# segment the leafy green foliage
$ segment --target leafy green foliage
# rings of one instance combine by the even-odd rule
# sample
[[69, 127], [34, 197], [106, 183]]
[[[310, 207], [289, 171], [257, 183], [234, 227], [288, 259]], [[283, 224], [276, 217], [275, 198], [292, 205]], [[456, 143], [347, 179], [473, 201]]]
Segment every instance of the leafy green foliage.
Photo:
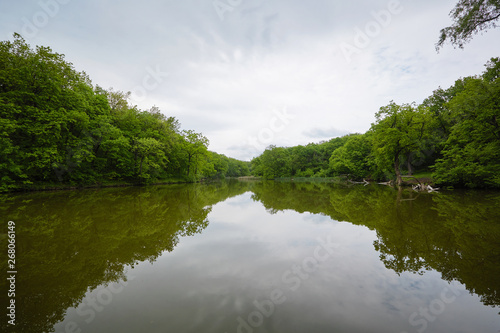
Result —
[[446, 40], [450, 41], [452, 45], [463, 48], [464, 44], [470, 41], [473, 35], [490, 28], [495, 28], [497, 25], [496, 21], [500, 18], [500, 0], [460, 0], [455, 7], [450, 13], [450, 16], [454, 21], [452, 25], [441, 30], [439, 40], [436, 45], [436, 49], [441, 48]]
[[395, 179], [397, 184], [402, 185], [402, 176], [405, 172], [411, 175], [415, 171], [428, 173], [433, 170], [432, 178], [436, 184], [473, 188], [480, 187], [500, 188], [500, 58], [492, 58], [486, 65], [486, 69], [482, 76], [461, 78], [452, 86], [446, 89], [439, 88], [420, 105], [391, 103], [381, 108], [375, 115], [376, 120], [366, 134], [353, 134], [318, 144], [311, 144], [287, 148], [270, 146], [262, 155], [252, 160], [252, 168], [255, 175], [270, 179], [282, 177], [317, 177], [345, 175], [354, 179]]
[[15, 34], [13, 42], [8, 41], [0, 42], [0, 192], [29, 187], [33, 185], [58, 183], [77, 185], [85, 185], [111, 181], [123, 181], [133, 183], [145, 183], [172, 178], [198, 181], [201, 177], [226, 176], [229, 171], [232, 176], [248, 175], [248, 165], [231, 160], [232, 169], [224, 168], [221, 164], [228, 163], [227, 158], [217, 154], [208, 159], [208, 139], [201, 134], [190, 130], [181, 131], [179, 122], [174, 117], [167, 117], [156, 107], [143, 111], [128, 103], [129, 93], [94, 87], [85, 73], [76, 71], [71, 63], [64, 60], [64, 56], [53, 52], [49, 47], [38, 47], [33, 51], [20, 35]]
[[287, 177], [325, 177], [329, 172], [328, 168], [330, 156], [334, 150], [342, 145], [346, 139], [344, 138], [335, 138], [329, 141], [317, 144], [311, 143], [305, 146], [299, 146], [287, 148], [283, 147], [269, 146], [262, 155], [253, 159], [251, 163], [253, 174], [268, 179]]
[[499, 104], [500, 96], [500, 78], [492, 82], [480, 78], [469, 80], [464, 90], [449, 102], [448, 106], [459, 121], [454, 125], [442, 151], [443, 157], [437, 160], [434, 176], [439, 183], [469, 187], [500, 187], [500, 108]]
[[186, 176], [188, 177], [196, 175], [198, 173], [198, 169], [202, 167], [204, 161], [203, 157], [205, 157], [208, 151], [207, 149], [209, 140], [200, 133], [197, 133], [191, 130], [183, 131], [184, 138], [181, 142], [182, 148], [185, 154], [185, 160], [187, 172]]
[[402, 181], [400, 167], [403, 156], [408, 156], [413, 152], [419, 150], [424, 137], [427, 120], [427, 113], [425, 108], [418, 108], [411, 104], [398, 105], [392, 102], [388, 105], [381, 108], [379, 112], [375, 114], [376, 122], [372, 126], [374, 146], [373, 151], [375, 162], [381, 170], [388, 171], [387, 167], [392, 165], [396, 178], [397, 184], [401, 185]]
[[322, 177], [348, 174], [352, 178], [390, 179], [395, 177], [400, 185], [403, 172], [426, 171], [433, 167], [435, 181], [441, 184], [466, 187], [500, 187], [500, 135], [499, 130], [500, 58], [492, 58], [486, 65], [486, 70], [481, 77], [468, 77], [457, 80], [449, 89], [439, 88], [420, 105], [391, 103], [376, 113], [376, 121], [368, 132], [295, 147], [269, 147], [250, 163], [236, 160], [208, 151], [209, 140], [202, 134], [191, 130], [181, 130], [177, 119], [165, 116], [156, 106], [143, 111], [128, 103], [129, 93], [94, 87], [84, 72], [77, 72], [64, 56], [53, 52], [47, 47], [30, 48], [21, 36], [16, 34], [13, 41], [0, 42], [0, 192], [47, 184], [86, 185], [107, 182], [149, 183], [171, 179], [195, 181], [205, 178], [219, 178], [245, 176], [251, 174], [269, 179], [288, 177]]
[[357, 134], [353, 135], [350, 135], [344, 145], [336, 149], [332, 154], [330, 158], [330, 168], [336, 175], [346, 174], [356, 179], [361, 179], [367, 177], [371, 174], [371, 165], [370, 154], [372, 150], [372, 140], [369, 134]]
[[290, 177], [291, 175], [290, 151], [287, 149], [282, 147], [270, 146], [264, 152], [261, 156], [257, 158], [252, 161], [255, 171], [256, 175], [261, 176], [267, 179], [273, 179], [281, 177]]

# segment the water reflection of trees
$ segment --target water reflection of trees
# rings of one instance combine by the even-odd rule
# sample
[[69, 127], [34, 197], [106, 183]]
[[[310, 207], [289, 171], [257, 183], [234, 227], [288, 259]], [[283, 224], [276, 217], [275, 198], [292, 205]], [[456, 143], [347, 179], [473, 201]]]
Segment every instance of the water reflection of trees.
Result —
[[[205, 229], [209, 222], [207, 217], [212, 205], [233, 196], [244, 193], [249, 184], [237, 183], [236, 184], [187, 185], [140, 188], [112, 189], [25, 194], [1, 197], [0, 215], [16, 222], [17, 232], [17, 249], [16, 332], [51, 332], [55, 324], [64, 319], [66, 308], [78, 306], [88, 290], [94, 290], [97, 286], [126, 279], [124, 269], [145, 260], [154, 261], [164, 251], [172, 251], [178, 243], [181, 236], [195, 235]], [[1, 238], [2, 248], [6, 248], [6, 238]], [[7, 331], [5, 319], [2, 324], [2, 331]], [[9, 289], [2, 280], [2, 290]], [[6, 261], [1, 269], [7, 272]], [[7, 307], [6, 298], [3, 304]]]
[[[431, 269], [439, 271], [447, 281], [457, 280], [465, 284], [469, 291], [478, 294], [486, 305], [500, 305], [500, 208], [500, 194], [488, 192], [462, 192], [426, 194], [398, 193], [386, 187], [370, 186], [339, 187], [332, 184], [261, 182], [205, 185], [187, 185], [141, 188], [112, 189], [12, 195], [0, 198], [0, 215], [8, 220], [16, 220], [17, 232], [17, 332], [46, 332], [64, 318], [66, 308], [78, 306], [87, 291], [101, 285], [126, 279], [125, 268], [146, 260], [153, 261], [164, 251], [173, 251], [182, 236], [198, 234], [208, 225], [207, 216], [213, 204], [252, 189], [253, 199], [262, 203], [270, 213], [287, 209], [326, 215], [336, 220], [365, 226], [377, 232], [377, 239], [373, 244], [385, 266], [399, 273], [407, 271], [422, 274]], [[6, 248], [6, 236], [0, 239], [1, 248]], [[8, 289], [4, 279], [0, 284], [2, 290]], [[6, 262], [2, 261], [0, 269], [7, 271]], [[1, 298], [5, 307], [7, 299], [5, 293]], [[7, 331], [4, 320], [1, 331]]]
[[310, 183], [280, 183], [268, 182], [255, 185], [253, 199], [262, 202], [268, 211], [272, 213], [287, 209], [292, 209], [298, 212], [308, 212], [326, 215], [337, 221], [344, 221], [365, 226], [376, 231], [378, 239], [374, 242], [375, 249], [380, 252], [380, 258], [386, 267], [399, 273], [408, 272], [423, 274], [428, 270], [438, 270], [446, 281], [456, 280], [464, 284], [469, 291], [480, 296], [485, 305], [500, 306], [500, 218], [500, 193], [494, 192], [457, 191], [446, 193], [418, 194], [407, 191], [400, 193], [389, 188], [378, 186], [356, 186], [348, 188], [336, 186], [332, 184]]

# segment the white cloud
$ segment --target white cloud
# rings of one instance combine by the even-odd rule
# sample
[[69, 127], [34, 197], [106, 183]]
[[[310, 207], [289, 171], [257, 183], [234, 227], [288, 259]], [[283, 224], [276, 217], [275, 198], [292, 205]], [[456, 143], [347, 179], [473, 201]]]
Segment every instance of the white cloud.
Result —
[[[376, 21], [372, 12], [387, 11], [389, 0], [351, 2], [323, 0], [312, 2], [283, 0], [243, 2], [224, 14], [224, 21], [220, 19], [211, 1], [200, 0], [159, 2], [148, 0], [139, 3], [123, 2], [118, 5], [94, 0], [83, 2], [72, 1], [59, 7], [59, 11], [37, 34], [26, 39], [33, 45], [48, 45], [89, 74], [95, 84], [127, 91], [141, 85], [150, 68], [158, 68], [169, 74], [137, 104], [144, 109], [156, 104], [169, 116], [177, 116], [183, 127], [201, 132], [211, 140], [210, 149], [237, 158], [248, 159], [259, 154], [265, 148], [264, 144], [256, 148], [248, 140], [270, 127], [274, 110], [286, 107], [296, 117], [278, 132], [274, 133], [272, 144], [281, 145], [306, 144], [315, 139], [321, 140], [348, 133], [367, 131], [374, 119], [374, 113], [392, 100], [398, 102], [420, 102], [439, 86], [447, 87], [460, 77], [481, 73], [487, 60], [500, 53], [500, 28], [479, 35], [461, 51], [446, 45], [438, 55], [434, 48], [440, 29], [450, 23], [448, 13], [455, 6], [456, 0], [416, 2], [401, 0], [402, 12], [391, 16], [390, 23], [371, 33], [368, 45], [358, 49], [348, 62], [341, 48], [342, 43], [353, 44], [357, 33]], [[23, 29], [23, 18], [30, 18], [42, 9], [36, 1], [30, 4], [15, 2], [3, 6], [0, 12], [0, 36]]]
[[343, 136], [350, 133], [345, 131], [334, 128], [314, 128], [303, 132], [304, 135], [311, 138], [316, 140], [320, 139], [322, 139], [320, 140], [333, 138]]

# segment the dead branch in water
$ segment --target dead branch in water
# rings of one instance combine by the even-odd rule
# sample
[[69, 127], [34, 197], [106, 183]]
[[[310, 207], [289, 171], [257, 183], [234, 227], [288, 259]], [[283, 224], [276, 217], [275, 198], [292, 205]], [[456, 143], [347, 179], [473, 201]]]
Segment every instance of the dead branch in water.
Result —
[[380, 185], [392, 186], [391, 187], [393, 186], [393, 182], [391, 179], [390, 181], [377, 183]]
[[419, 183], [418, 185], [412, 186], [412, 188], [414, 191], [421, 192], [426, 191], [430, 193], [433, 192], [437, 191], [441, 188], [434, 188], [430, 185], [422, 184]]
[[370, 184], [369, 182], [364, 179], [363, 180], [362, 182], [357, 182], [350, 180], [347, 181], [350, 182], [352, 184], [364, 184], [364, 186], [366, 186]]

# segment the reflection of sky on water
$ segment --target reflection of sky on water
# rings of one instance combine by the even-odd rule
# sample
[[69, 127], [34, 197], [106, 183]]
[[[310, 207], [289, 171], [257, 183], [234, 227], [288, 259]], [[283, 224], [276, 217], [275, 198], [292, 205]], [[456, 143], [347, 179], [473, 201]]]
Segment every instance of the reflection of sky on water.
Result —
[[[416, 332], [423, 327], [423, 315], [414, 316], [414, 327], [408, 322], [413, 313], [438, 305], [441, 295], [459, 295], [427, 323], [427, 332], [485, 332], [498, 330], [500, 321], [492, 322], [493, 315], [497, 310], [483, 306], [477, 296], [472, 296], [458, 283], [449, 284], [442, 280], [439, 273], [432, 271], [423, 275], [404, 273], [399, 276], [384, 266], [373, 246], [377, 233], [365, 227], [334, 221], [322, 215], [301, 214], [291, 210], [270, 215], [260, 203], [252, 201], [250, 192], [215, 205], [209, 216], [210, 224], [201, 234], [182, 238], [173, 252], [166, 252], [152, 264], [144, 262], [129, 271], [129, 282], [120, 292], [113, 294], [111, 302], [89, 323], [73, 309], [68, 310], [68, 315], [63, 323], [56, 325], [56, 332], [64, 332], [64, 325], [73, 320], [83, 332], [238, 332], [238, 318], [246, 319], [256, 308], [254, 302], [267, 302], [275, 290], [281, 291], [286, 300], [281, 304], [275, 305], [272, 314], [253, 332]], [[301, 277], [291, 271], [293, 265], [301, 265], [309, 258], [314, 257], [320, 239], [334, 243], [335, 248], [325, 261]], [[88, 296], [80, 306], [80, 310], [89, 309]], [[99, 289], [89, 293], [95, 298]], [[240, 327], [240, 332], [250, 332]]]

